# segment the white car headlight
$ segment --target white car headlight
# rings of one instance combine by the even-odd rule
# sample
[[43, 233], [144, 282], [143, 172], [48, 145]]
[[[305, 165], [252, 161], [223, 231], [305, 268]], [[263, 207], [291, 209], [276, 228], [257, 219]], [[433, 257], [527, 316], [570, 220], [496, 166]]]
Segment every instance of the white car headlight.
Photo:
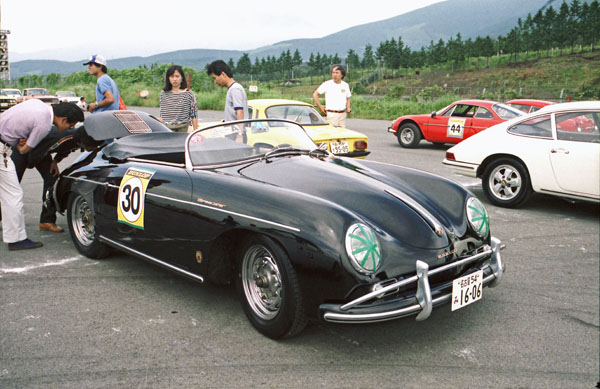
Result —
[[345, 245], [347, 254], [350, 259], [353, 266], [358, 272], [365, 274], [372, 274], [378, 269], [381, 263], [381, 254], [379, 242], [373, 229], [362, 223], [355, 223], [347, 231], [345, 239]]
[[482, 238], [487, 238], [490, 230], [489, 225], [489, 219], [488, 214], [485, 208], [481, 202], [475, 197], [472, 197], [467, 200], [466, 207], [466, 211], [468, 220], [470, 225], [475, 232], [477, 234]]

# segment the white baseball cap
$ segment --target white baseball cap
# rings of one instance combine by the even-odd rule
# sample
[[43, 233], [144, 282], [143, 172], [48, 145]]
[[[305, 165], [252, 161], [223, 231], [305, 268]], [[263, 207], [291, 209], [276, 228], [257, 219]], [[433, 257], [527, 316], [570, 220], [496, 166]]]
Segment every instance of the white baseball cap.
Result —
[[107, 64], [105, 59], [103, 56], [97, 54], [91, 55], [87, 62], [82, 65], [89, 65], [90, 63], [94, 63], [99, 65], [103, 65], [106, 66]]

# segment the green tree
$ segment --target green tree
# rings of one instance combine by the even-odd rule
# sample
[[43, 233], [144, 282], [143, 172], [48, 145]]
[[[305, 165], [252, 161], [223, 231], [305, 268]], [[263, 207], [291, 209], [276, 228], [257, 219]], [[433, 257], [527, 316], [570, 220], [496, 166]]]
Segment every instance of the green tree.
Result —
[[292, 59], [292, 65], [294, 66], [298, 66], [302, 65], [303, 61], [302, 57], [298, 49], [297, 48], [294, 52]]
[[373, 51], [373, 48], [371, 44], [367, 44], [365, 47], [364, 54], [363, 52], [362, 67], [365, 68], [371, 68], [375, 66], [375, 59]]
[[246, 74], [250, 74], [252, 69], [252, 66], [250, 58], [248, 53], [243, 53], [241, 57], [239, 59], [236, 67], [236, 71], [237, 73]]
[[360, 66], [360, 59], [358, 55], [353, 49], [349, 49], [347, 53], [346, 62], [347, 66], [351, 69], [358, 69]]

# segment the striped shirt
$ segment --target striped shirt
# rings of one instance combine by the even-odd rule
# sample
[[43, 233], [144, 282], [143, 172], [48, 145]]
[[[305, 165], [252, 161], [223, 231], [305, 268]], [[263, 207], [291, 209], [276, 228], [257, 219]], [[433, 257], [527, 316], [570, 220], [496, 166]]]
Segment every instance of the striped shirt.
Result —
[[195, 95], [191, 90], [187, 90], [177, 93], [173, 93], [170, 91], [166, 91], [162, 90], [160, 96], [160, 108], [159, 115], [166, 123], [189, 123], [193, 118], [197, 118], [198, 114], [196, 99]]

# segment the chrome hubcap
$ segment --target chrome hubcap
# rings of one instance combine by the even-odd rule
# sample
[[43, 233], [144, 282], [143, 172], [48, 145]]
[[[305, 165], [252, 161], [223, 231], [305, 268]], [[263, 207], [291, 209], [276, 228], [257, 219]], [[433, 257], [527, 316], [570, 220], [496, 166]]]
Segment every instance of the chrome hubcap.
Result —
[[414, 138], [414, 132], [409, 128], [403, 128], [401, 132], [401, 138], [403, 143], [407, 144], [411, 142]]
[[94, 241], [95, 235], [95, 222], [93, 213], [86, 200], [79, 196], [74, 202], [72, 206], [72, 220], [71, 222], [76, 236], [79, 242], [84, 245], [87, 246], [91, 245]]
[[243, 258], [242, 271], [241, 277], [246, 298], [251, 308], [256, 315], [262, 319], [267, 320], [273, 319], [279, 312], [281, 305], [282, 286], [281, 275], [276, 262], [270, 252], [263, 246], [255, 245], [248, 250]]

